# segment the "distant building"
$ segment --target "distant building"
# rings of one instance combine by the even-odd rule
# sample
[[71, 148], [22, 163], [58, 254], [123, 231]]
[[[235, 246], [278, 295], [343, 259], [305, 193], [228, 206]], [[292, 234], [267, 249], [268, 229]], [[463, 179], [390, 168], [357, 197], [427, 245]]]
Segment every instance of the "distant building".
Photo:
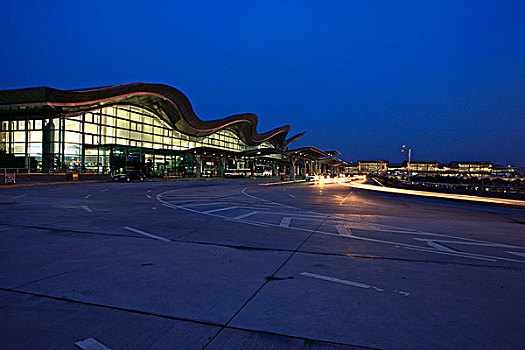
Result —
[[410, 161], [410, 169], [408, 169], [408, 162], [404, 160], [403, 165], [405, 169], [410, 171], [411, 174], [416, 175], [435, 175], [440, 172], [439, 161]]
[[520, 175], [517, 168], [509, 165], [510, 166], [505, 167], [501, 166], [493, 166], [491, 172], [491, 176], [504, 177], [519, 177]]
[[399, 163], [388, 163], [387, 172], [390, 175], [397, 175], [406, 174], [406, 171], [405, 164]]
[[449, 172], [459, 174], [457, 175], [474, 176], [487, 176], [491, 174], [493, 169], [494, 163], [486, 161], [454, 161], [448, 164]]
[[493, 162], [483, 161], [454, 161], [447, 165], [441, 165], [439, 161], [411, 161], [409, 170], [407, 160], [401, 164], [389, 163], [385, 161], [358, 161], [359, 167], [359, 172], [368, 174], [377, 173], [383, 164], [383, 162], [388, 163], [386, 173], [389, 175], [413, 175], [434, 176], [438, 175], [447, 176], [481, 176], [504, 177], [519, 177], [520, 173], [518, 168], [510, 166], [495, 166]]
[[344, 173], [346, 173], [352, 175], [357, 174], [359, 173], [359, 169], [358, 164], [349, 163], [351, 164], [347, 164], [344, 168]]
[[388, 161], [382, 160], [359, 160], [357, 161], [358, 165], [358, 170], [360, 174], [382, 174], [386, 172], [387, 170], [388, 165]]

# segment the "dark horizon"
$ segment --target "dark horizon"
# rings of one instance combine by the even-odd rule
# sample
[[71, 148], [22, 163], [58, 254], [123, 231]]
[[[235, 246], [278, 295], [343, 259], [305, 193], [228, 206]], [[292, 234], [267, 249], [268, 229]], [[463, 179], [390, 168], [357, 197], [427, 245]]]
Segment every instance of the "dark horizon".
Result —
[[22, 5], [15, 3], [0, 5], [5, 17], [2, 23], [0, 89], [46, 86], [62, 89], [86, 88], [135, 82], [163, 83], [181, 90], [190, 100], [198, 116], [208, 121], [239, 113], [252, 112], [260, 116], [259, 132], [265, 132], [285, 124], [292, 125], [290, 136], [306, 130], [306, 135], [291, 147], [314, 146], [325, 150], [338, 149], [343, 160], [383, 159], [397, 164], [408, 158], [400, 151], [403, 144], [412, 147], [412, 160], [434, 160], [446, 163], [456, 160], [490, 161], [500, 165], [525, 166], [525, 64], [525, 25], [521, 19], [525, 4], [517, 1], [460, 3], [452, 2], [409, 2], [370, 4], [338, 2], [320, 8], [316, 2], [249, 4], [240, 2], [197, 4], [178, 4], [170, 2], [155, 6], [137, 2], [43, 3], [31, 1]]

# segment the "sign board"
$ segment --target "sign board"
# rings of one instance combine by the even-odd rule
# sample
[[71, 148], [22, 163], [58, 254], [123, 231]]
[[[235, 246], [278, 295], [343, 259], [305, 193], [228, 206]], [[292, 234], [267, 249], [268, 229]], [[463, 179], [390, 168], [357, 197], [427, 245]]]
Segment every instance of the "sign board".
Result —
[[5, 173], [5, 184], [15, 184], [16, 182], [16, 174], [14, 173]]

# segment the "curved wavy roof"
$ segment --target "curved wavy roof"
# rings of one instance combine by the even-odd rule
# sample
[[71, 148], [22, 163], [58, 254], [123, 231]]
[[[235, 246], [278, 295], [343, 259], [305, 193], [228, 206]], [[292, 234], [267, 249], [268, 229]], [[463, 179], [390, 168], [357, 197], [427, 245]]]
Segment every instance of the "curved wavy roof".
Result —
[[255, 146], [266, 141], [278, 148], [283, 148], [301, 136], [297, 135], [287, 140], [286, 137], [290, 129], [290, 125], [285, 125], [261, 134], [257, 132], [258, 119], [257, 115], [250, 113], [234, 115], [219, 120], [209, 121], [201, 120], [195, 113], [189, 100], [181, 91], [168, 85], [144, 83], [127, 84], [79, 90], [62, 90], [46, 87], [9, 90], [0, 91], [0, 116], [17, 114], [32, 115], [53, 115], [59, 113], [70, 113], [108, 106], [123, 104], [139, 106], [152, 112], [161, 118], [173, 128], [185, 134], [195, 136], [206, 136], [223, 129], [232, 131], [247, 145]]

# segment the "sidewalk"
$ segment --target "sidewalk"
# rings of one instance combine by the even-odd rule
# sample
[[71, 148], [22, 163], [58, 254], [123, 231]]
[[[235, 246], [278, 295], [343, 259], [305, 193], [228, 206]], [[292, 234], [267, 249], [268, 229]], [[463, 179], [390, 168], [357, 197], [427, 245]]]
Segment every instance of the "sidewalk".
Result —
[[[23, 187], [31, 186], [52, 185], [74, 184], [87, 183], [97, 183], [112, 182], [112, 179], [110, 175], [97, 176], [97, 179], [88, 179], [80, 177], [79, 180], [70, 180], [64, 175], [54, 175], [55, 179], [42, 176], [40, 179], [32, 175], [33, 179], [27, 179], [27, 176], [22, 176], [22, 175], [16, 178], [16, 184], [1, 184], [0, 189], [4, 188]], [[289, 184], [301, 182], [305, 182], [307, 180], [283, 181], [279, 181], [279, 178], [227, 178], [223, 177], [203, 178], [187, 177], [189, 178], [147, 178], [145, 182], [176, 182], [199, 181], [232, 181], [241, 182], [242, 185], [250, 185], [263, 186], [285, 184]]]

